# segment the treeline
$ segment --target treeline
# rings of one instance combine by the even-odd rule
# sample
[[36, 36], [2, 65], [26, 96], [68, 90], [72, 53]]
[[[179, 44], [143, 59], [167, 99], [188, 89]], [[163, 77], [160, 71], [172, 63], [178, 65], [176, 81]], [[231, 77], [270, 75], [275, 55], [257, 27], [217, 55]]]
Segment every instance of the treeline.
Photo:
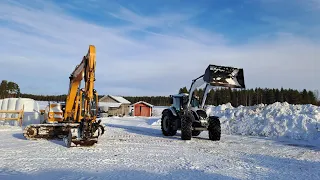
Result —
[[21, 93], [21, 98], [29, 98], [39, 101], [47, 101], [58, 102], [65, 101], [67, 96], [68, 95], [39, 95], [27, 94]]
[[[29, 98], [39, 101], [47, 101], [58, 102], [65, 101], [67, 97], [67, 95], [66, 94], [62, 95], [39, 95], [27, 94], [21, 93], [20, 97], [23, 98]], [[99, 99], [103, 97], [103, 95], [98, 95]]]
[[[318, 105], [319, 103], [317, 99], [317, 92], [308, 91], [305, 89], [302, 91], [291, 89], [270, 89], [266, 88], [264, 89], [260, 88], [241, 90], [226, 88], [217, 88], [209, 92], [206, 100], [206, 104], [215, 105], [224, 104], [229, 102], [235, 107], [240, 106], [238, 105], [250, 106], [263, 103], [264, 104], [271, 104], [277, 102], [287, 102], [290, 104], [309, 104]], [[203, 95], [204, 91], [203, 89], [195, 90], [195, 93], [201, 100]], [[188, 93], [187, 87], [182, 87], [184, 88], [180, 88], [179, 93]]]
[[[216, 88], [211, 91], [208, 95], [206, 102], [207, 105], [215, 105], [224, 104], [229, 102], [235, 107], [240, 105], [249, 106], [263, 103], [264, 104], [271, 104], [275, 102], [287, 102], [291, 104], [307, 104], [320, 105], [320, 103], [318, 100], [319, 95], [318, 91], [308, 91], [305, 89], [302, 91], [291, 89], [276, 89], [260, 88], [241, 90], [226, 88]], [[15, 97], [30, 98], [39, 101], [52, 101], [57, 102], [66, 100], [66, 94], [60, 95], [38, 95], [21, 93], [19, 87], [17, 83], [5, 80], [2, 80], [0, 87], [0, 99], [11, 97]], [[166, 106], [170, 105], [170, 100], [169, 96], [123, 96], [132, 103], [140, 101], [144, 101], [157, 106]], [[188, 89], [185, 87], [178, 89], [177, 93], [188, 93]], [[203, 94], [204, 89], [199, 89], [194, 92], [201, 98]], [[105, 95], [99, 95], [99, 99], [103, 97]]]
[[[287, 102], [291, 104], [307, 104], [320, 105], [320, 102], [317, 101], [318, 92], [315, 92], [304, 90], [300, 92], [298, 90], [288, 89], [264, 89], [260, 88], [252, 89], [241, 90], [226, 88], [218, 88], [211, 90], [208, 94], [205, 105], [216, 105], [225, 104], [231, 102], [232, 106], [236, 107], [240, 105], [246, 106], [250, 106], [263, 103], [264, 104], [271, 104], [277, 102]], [[155, 97], [124, 97], [132, 102], [144, 101], [157, 106], [169, 106], [169, 97], [157, 96]], [[204, 89], [199, 89], [194, 92], [202, 100]], [[177, 93], [189, 93], [186, 87], [182, 87]]]

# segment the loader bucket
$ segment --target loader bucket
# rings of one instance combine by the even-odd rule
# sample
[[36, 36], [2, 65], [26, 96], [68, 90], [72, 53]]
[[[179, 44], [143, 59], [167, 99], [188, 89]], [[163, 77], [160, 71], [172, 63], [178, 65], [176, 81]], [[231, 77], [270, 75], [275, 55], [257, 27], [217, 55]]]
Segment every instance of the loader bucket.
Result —
[[209, 65], [206, 70], [203, 78], [205, 82], [206, 82], [213, 86], [217, 86], [235, 88], [245, 88], [244, 75], [243, 70], [242, 68], [238, 68], [223, 66], [213, 65]]

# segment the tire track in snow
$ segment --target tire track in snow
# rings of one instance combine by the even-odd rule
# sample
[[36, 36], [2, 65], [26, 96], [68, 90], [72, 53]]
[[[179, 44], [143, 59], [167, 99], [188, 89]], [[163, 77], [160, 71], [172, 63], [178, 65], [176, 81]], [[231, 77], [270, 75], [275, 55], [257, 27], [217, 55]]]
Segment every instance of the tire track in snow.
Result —
[[[142, 130], [138, 127], [132, 127], [119, 128], [119, 126], [115, 126], [109, 125], [109, 131], [112, 131], [112, 135], [108, 137], [117, 138], [128, 138], [120, 141], [128, 145], [136, 145], [136, 150], [140, 149], [141, 150], [145, 148], [152, 148], [159, 147], [159, 149], [164, 148], [168, 148], [161, 151], [163, 157], [164, 156], [170, 158], [175, 162], [175, 166], [171, 168], [179, 170], [180, 169], [198, 170], [202, 169], [207, 172], [211, 172], [222, 167], [230, 170], [234, 168], [234, 167], [226, 157], [222, 151], [217, 155], [216, 150], [211, 149], [219, 146], [218, 144], [227, 144], [224, 142], [214, 142], [207, 139], [203, 137], [194, 138], [190, 141], [181, 140], [179, 136], [169, 137], [162, 136], [157, 133], [152, 130], [139, 134]], [[238, 163], [238, 166], [243, 166], [242, 170], [243, 169], [250, 169], [251, 166], [246, 163]], [[155, 160], [160, 163], [164, 163], [167, 161], [159, 160]], [[225, 162], [220, 164], [220, 165], [215, 162]], [[212, 162], [212, 158], [217, 159]], [[207, 158], [211, 160], [202, 160]], [[203, 163], [207, 164], [205, 167]], [[183, 153], [187, 151], [189, 153]], [[224, 145], [225, 147], [228, 145]], [[199, 162], [199, 158], [201, 159]]]

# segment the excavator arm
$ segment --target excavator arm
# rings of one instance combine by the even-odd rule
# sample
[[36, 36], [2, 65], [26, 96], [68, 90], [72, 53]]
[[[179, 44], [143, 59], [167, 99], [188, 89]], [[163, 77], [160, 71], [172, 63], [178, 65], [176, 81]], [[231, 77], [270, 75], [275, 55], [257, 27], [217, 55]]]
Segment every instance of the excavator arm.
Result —
[[[96, 55], [95, 46], [91, 45], [90, 44], [88, 52], [83, 58], [80, 64], [76, 66], [76, 67], [69, 77], [70, 81], [68, 94], [66, 99], [66, 103], [64, 115], [64, 119], [67, 121], [75, 121], [79, 122], [85, 114], [90, 114], [91, 117], [95, 117], [95, 113], [92, 112], [92, 106], [97, 106], [98, 101], [97, 100], [97, 93], [94, 89], [96, 59]], [[80, 89], [82, 79], [85, 81], [85, 85], [84, 89]]]

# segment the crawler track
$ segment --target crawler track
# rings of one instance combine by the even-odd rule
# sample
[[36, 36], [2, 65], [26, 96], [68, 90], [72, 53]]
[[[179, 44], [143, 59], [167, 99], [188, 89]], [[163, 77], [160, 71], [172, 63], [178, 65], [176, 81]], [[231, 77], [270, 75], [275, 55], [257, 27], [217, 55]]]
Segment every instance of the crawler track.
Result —
[[60, 123], [58, 124], [32, 124], [25, 127], [23, 133], [24, 137], [30, 140], [43, 139], [61, 139], [66, 136], [67, 136], [70, 130], [73, 129], [78, 128], [79, 124], [73, 123]]

